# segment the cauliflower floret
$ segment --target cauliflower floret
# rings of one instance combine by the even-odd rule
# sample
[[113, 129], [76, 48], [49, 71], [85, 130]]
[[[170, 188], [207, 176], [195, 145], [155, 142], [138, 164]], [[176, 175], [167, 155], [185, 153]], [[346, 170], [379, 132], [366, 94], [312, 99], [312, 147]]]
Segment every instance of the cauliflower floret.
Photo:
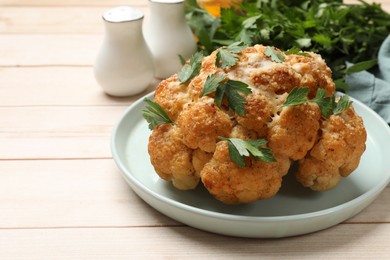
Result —
[[294, 160], [302, 159], [313, 146], [317, 136], [320, 125], [319, 121], [322, 115], [317, 104], [310, 103], [300, 105], [282, 108], [280, 116], [276, 116], [271, 124], [271, 127], [268, 133], [269, 147], [275, 152], [286, 156]]
[[175, 121], [177, 117], [181, 111], [184, 105], [190, 101], [190, 98], [186, 86], [181, 84], [176, 74], [167, 79], [162, 81], [159, 85], [154, 96], [154, 101], [160, 105], [165, 111], [171, 119]]
[[202, 182], [208, 191], [217, 199], [227, 204], [231, 204], [246, 203], [260, 199], [270, 198], [276, 194], [281, 186], [283, 176], [287, 173], [290, 166], [290, 162], [286, 157], [276, 156], [277, 162], [268, 163], [257, 161], [252, 158], [247, 158], [247, 166], [244, 168], [240, 168], [230, 160], [227, 142], [222, 141], [217, 144], [217, 148], [211, 161], [206, 164], [200, 174]]
[[297, 180], [303, 185], [312, 189], [322, 191], [331, 189], [338, 183], [341, 178], [347, 176], [356, 169], [359, 164], [361, 156], [365, 150], [366, 134], [362, 119], [355, 112], [352, 107], [339, 115], [333, 115], [327, 120], [323, 121], [321, 129], [322, 133], [318, 141], [304, 159], [299, 162], [299, 169], [296, 175]]
[[195, 170], [198, 176], [200, 176], [200, 173], [206, 163], [207, 163], [212, 159], [213, 153], [207, 153], [200, 149], [196, 149], [195, 151], [194, 149], [193, 155], [192, 162]]
[[331, 96], [335, 91], [335, 85], [332, 79], [332, 73], [330, 69], [320, 55], [308, 51], [308, 57], [300, 55], [287, 55], [285, 61], [288, 65], [290, 67], [298, 73], [301, 77], [300, 81], [299, 86], [304, 86], [309, 88], [309, 92], [308, 94], [309, 98], [314, 98], [319, 87], [320, 88], [324, 88], [326, 91], [326, 96]]
[[153, 131], [149, 139], [148, 151], [150, 156], [151, 162], [157, 174], [164, 180], [171, 181], [176, 188], [184, 190], [195, 188], [199, 181], [199, 175], [197, 175], [192, 163], [192, 150], [183, 144], [182, 139], [182, 135], [176, 126], [168, 125], [159, 125]]
[[244, 116], [237, 116], [237, 122], [241, 125], [247, 128], [247, 129], [256, 131], [259, 137], [266, 137], [268, 132], [268, 128], [267, 124], [272, 120], [272, 117], [276, 111], [276, 107], [274, 103], [270, 97], [264, 94], [260, 93], [251, 94], [246, 97], [246, 102], [245, 106], [246, 112]]
[[227, 136], [230, 132], [232, 127], [232, 123], [229, 116], [215, 105], [214, 100], [208, 97], [204, 97], [197, 102], [193, 102], [185, 105], [177, 120], [178, 125], [184, 134], [182, 140], [184, 144], [193, 149], [199, 148], [206, 152], [212, 152], [215, 150], [215, 146], [219, 136]]

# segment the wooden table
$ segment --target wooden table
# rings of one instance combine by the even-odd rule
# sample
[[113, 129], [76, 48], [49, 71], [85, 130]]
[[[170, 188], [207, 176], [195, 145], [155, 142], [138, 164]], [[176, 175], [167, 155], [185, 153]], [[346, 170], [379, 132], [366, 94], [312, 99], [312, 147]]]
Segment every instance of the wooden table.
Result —
[[[138, 7], [148, 13], [148, 0], [87, 0], [0, 0], [0, 259], [109, 258], [113, 259], [150, 257], [157, 258], [232, 258], [243, 257], [270, 258], [277, 257], [300, 258], [352, 258], [390, 259], [390, 189], [389, 185], [374, 203], [355, 217], [327, 230], [303, 236], [275, 240], [265, 239], [244, 239], [217, 235], [197, 230], [177, 222], [159, 213], [142, 201], [127, 185], [112, 159], [109, 142], [112, 127], [130, 104], [141, 96], [126, 98], [115, 98], [105, 95], [95, 81], [92, 70], [92, 66], [103, 37], [102, 12], [114, 6], [129, 5]], [[384, 9], [390, 12], [390, 0], [382, 0]]]

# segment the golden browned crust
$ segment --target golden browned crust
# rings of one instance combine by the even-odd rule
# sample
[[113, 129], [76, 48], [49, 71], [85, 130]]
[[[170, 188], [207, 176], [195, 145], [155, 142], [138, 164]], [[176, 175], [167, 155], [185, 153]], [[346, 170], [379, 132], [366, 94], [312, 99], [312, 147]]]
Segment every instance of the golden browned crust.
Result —
[[230, 160], [227, 142], [218, 142], [217, 148], [211, 161], [206, 164], [201, 172], [201, 179], [204, 185], [215, 198], [227, 204], [231, 204], [246, 203], [260, 199], [265, 199], [274, 196], [278, 191], [281, 185], [283, 175], [286, 174], [290, 166], [290, 161], [285, 157], [277, 157], [278, 162], [268, 163], [257, 161], [251, 158], [246, 159], [248, 167], [240, 168]]
[[309, 187], [314, 190], [324, 191], [333, 188], [339, 181], [343, 177], [347, 177], [350, 173], [356, 169], [359, 164], [361, 156], [365, 150], [366, 132], [361, 117], [356, 114], [352, 107], [338, 116], [333, 115], [327, 120], [322, 122], [321, 133], [319, 139], [312, 149], [300, 163], [299, 169], [296, 175], [298, 181], [302, 183], [304, 186]]

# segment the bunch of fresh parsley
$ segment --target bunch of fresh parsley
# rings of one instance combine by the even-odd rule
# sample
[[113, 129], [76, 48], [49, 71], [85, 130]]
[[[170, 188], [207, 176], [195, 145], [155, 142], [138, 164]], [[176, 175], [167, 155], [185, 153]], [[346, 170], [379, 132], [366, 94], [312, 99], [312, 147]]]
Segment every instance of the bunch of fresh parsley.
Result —
[[[344, 5], [341, 0], [251, 0], [243, 1], [237, 8], [221, 9], [221, 17], [217, 18], [212, 16], [196, 4], [196, 0], [187, 0], [187, 19], [188, 23], [198, 38], [198, 45], [200, 49], [205, 50], [207, 54], [220, 47], [238, 41], [251, 45], [257, 44], [272, 45], [284, 50], [295, 48], [305, 51], [313, 51], [322, 55], [333, 72], [333, 76], [338, 89], [342, 90], [348, 87], [345, 83], [345, 75], [367, 69], [375, 69], [377, 62], [377, 56], [381, 43], [390, 33], [390, 14], [384, 12], [378, 4], [369, 4], [363, 1], [355, 5]], [[352, 67], [346, 68], [346, 61], [356, 64]]]

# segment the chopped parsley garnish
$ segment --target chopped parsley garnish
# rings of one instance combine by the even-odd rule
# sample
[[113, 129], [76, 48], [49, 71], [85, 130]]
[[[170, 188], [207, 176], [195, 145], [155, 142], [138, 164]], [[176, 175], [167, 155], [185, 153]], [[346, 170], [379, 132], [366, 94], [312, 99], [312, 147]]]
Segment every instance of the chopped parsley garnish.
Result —
[[260, 147], [266, 145], [267, 141], [263, 139], [251, 140], [244, 140], [236, 138], [229, 138], [219, 137], [222, 141], [227, 141], [230, 159], [234, 163], [241, 168], [245, 168], [245, 158], [252, 156], [255, 160], [267, 162], [276, 162], [276, 160], [272, 153], [271, 148]]
[[242, 42], [236, 42], [228, 46], [222, 47], [219, 49], [216, 55], [216, 59], [215, 63], [217, 67], [221, 67], [223, 69], [231, 67], [235, 65], [238, 59], [238, 57], [237, 53], [244, 49], [245, 47]]
[[333, 109], [333, 114], [337, 115], [342, 113], [349, 109], [352, 103], [352, 101], [350, 101], [348, 96], [347, 95], [343, 95], [336, 104], [336, 105]]
[[306, 52], [304, 52], [298, 48], [294, 47], [284, 52], [286, 55], [290, 55], [292, 54], [308, 57], [312, 57]]
[[316, 103], [319, 107], [323, 116], [327, 119], [331, 114], [337, 115], [342, 113], [349, 109], [349, 108], [352, 103], [347, 95], [341, 97], [337, 103], [335, 100], [335, 94], [330, 97], [326, 97], [326, 90], [321, 88], [317, 90], [316, 96], [312, 99], [308, 99], [307, 95], [308, 93], [308, 87], [302, 87], [300, 88], [294, 88], [289, 94], [286, 99], [283, 105], [284, 107], [289, 106], [293, 106], [303, 104], [309, 102]]
[[269, 57], [270, 57], [272, 61], [280, 63], [284, 61], [285, 59], [285, 57], [273, 47], [267, 46], [265, 51], [264, 54]]
[[202, 52], [196, 52], [190, 59], [190, 64], [188, 65], [183, 66], [183, 67], [179, 73], [178, 71], [178, 76], [181, 84], [184, 84], [190, 80], [197, 75], [200, 71], [202, 63], [203, 56]]
[[147, 98], [146, 99], [145, 97], [144, 102], [146, 102], [146, 109], [142, 110], [143, 117], [144, 117], [149, 124], [149, 130], [153, 130], [156, 126], [164, 124], [172, 124], [176, 125], [176, 123], [172, 120], [171, 120], [167, 114], [161, 106], [155, 102], [154, 102]]
[[214, 73], [213, 74], [208, 76], [204, 84], [204, 87], [201, 96], [203, 96], [207, 95], [216, 91], [217, 89], [226, 78], [226, 75], [222, 75], [218, 76], [216, 75], [218, 74]]
[[207, 77], [204, 86], [202, 96], [215, 92], [215, 101], [216, 105], [220, 108], [222, 104], [223, 97], [226, 96], [227, 101], [229, 109], [234, 112], [241, 116], [245, 115], [245, 107], [246, 99], [240, 94], [248, 94], [253, 93], [249, 87], [246, 83], [229, 79], [226, 81], [227, 77], [222, 75], [218, 77], [215, 73]]

